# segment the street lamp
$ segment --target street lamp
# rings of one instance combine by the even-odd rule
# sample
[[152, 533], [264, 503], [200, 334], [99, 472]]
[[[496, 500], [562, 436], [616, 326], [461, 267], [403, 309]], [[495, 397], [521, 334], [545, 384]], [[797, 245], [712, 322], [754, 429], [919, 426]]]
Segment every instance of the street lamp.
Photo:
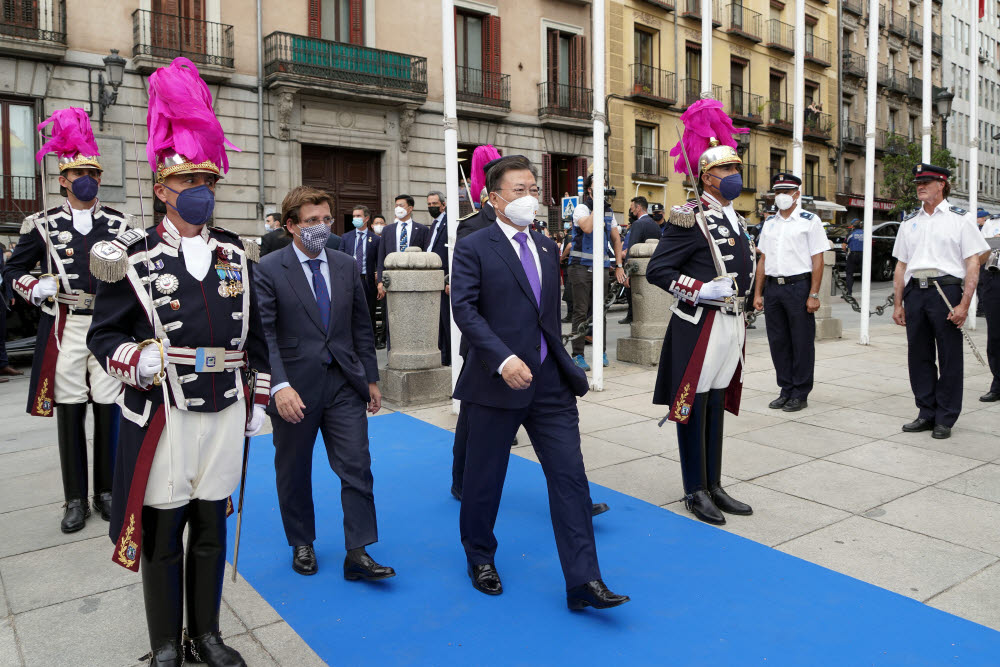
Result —
[[[105, 71], [99, 74], [99, 130], [104, 131], [104, 118], [105, 110], [116, 102], [118, 89], [122, 82], [126, 60], [120, 56], [118, 49], [110, 49], [110, 55], [103, 58]], [[105, 74], [112, 89], [105, 88]]]
[[954, 97], [954, 93], [947, 89], [944, 89], [936, 95], [934, 99], [937, 111], [942, 120], [942, 147], [947, 151], [947, 123], [952, 110], [952, 104]]

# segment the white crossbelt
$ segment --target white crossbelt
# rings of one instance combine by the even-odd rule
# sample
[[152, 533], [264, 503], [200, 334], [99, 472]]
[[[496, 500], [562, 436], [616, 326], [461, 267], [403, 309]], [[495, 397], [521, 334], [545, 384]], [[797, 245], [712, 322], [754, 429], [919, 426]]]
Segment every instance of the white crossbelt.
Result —
[[242, 350], [229, 350], [219, 347], [203, 347], [195, 348], [171, 346], [167, 349], [166, 358], [168, 362], [177, 365], [183, 365], [196, 366], [197, 372], [221, 372], [243, 367], [246, 362], [246, 353]]

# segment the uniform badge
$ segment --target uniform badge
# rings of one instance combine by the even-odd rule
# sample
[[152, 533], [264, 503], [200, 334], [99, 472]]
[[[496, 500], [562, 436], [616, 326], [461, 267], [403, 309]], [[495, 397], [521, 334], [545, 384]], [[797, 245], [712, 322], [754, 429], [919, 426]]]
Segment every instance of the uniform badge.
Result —
[[171, 309], [175, 311], [179, 310], [180, 306], [180, 304], [179, 300], [175, 299], [171, 300], [169, 304]]
[[75, 252], [73, 248], [67, 248], [64, 254], [68, 257], [73, 257], [74, 253]]
[[73, 237], [72, 233], [67, 230], [59, 233], [57, 237], [58, 241], [63, 244], [67, 243], [71, 241]]
[[159, 260], [152, 261], [147, 261], [147, 268], [151, 271], [158, 271], [163, 269], [164, 265], [163, 260]]
[[718, 233], [723, 237], [730, 237], [730, 232], [729, 228], [721, 224], [718, 227]]
[[157, 289], [160, 293], [168, 295], [174, 293], [179, 286], [179, 281], [177, 277], [172, 274], [164, 273], [157, 277], [154, 284]]
[[735, 239], [733, 238], [729, 238], [728, 240], [728, 244], [731, 246], [735, 246]]

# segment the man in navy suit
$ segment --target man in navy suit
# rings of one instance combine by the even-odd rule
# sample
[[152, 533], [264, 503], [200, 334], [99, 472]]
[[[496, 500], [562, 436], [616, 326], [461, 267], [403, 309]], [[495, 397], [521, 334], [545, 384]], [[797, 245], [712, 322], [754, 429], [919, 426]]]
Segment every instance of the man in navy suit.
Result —
[[[377, 299], [382, 300], [385, 296], [385, 290], [382, 280], [385, 256], [395, 251], [404, 251], [410, 247], [417, 247], [427, 251], [430, 239], [430, 230], [424, 225], [415, 222], [412, 218], [412, 212], [414, 205], [414, 198], [406, 193], [396, 196], [394, 212], [395, 219], [393, 223], [386, 226], [381, 233], [381, 241], [378, 254], [377, 271]], [[389, 336], [387, 306], [385, 325], [386, 338], [386, 346], [390, 348]]]
[[304, 575], [316, 574], [315, 523], [312, 495], [312, 457], [317, 434], [321, 432], [332, 468], [340, 478], [346, 550], [343, 575], [349, 580], [376, 580], [395, 576], [394, 569], [377, 564], [364, 549], [378, 539], [365, 408], [374, 415], [381, 407], [381, 395], [376, 383], [379, 378], [368, 305], [356, 263], [343, 253], [326, 248], [332, 222], [332, 198], [326, 193], [303, 185], [292, 190], [282, 202], [282, 218], [293, 239], [293, 244], [264, 258], [258, 273], [259, 303], [271, 362], [274, 366], [270, 412], [274, 434], [276, 481], [282, 519], [289, 545], [293, 547], [293, 570]]
[[457, 245], [452, 268], [452, 301], [455, 320], [469, 344], [468, 355], [453, 396], [467, 404], [469, 432], [460, 518], [461, 535], [468, 561], [468, 572], [475, 588], [488, 595], [502, 594], [502, 584], [494, 563], [497, 546], [494, 530], [514, 434], [524, 424], [547, 479], [550, 511], [570, 609], [615, 607], [630, 599], [610, 592], [601, 580], [591, 516], [591, 499], [580, 446], [579, 416], [575, 398], [588, 392], [588, 378], [573, 363], [561, 343], [558, 249], [545, 235], [528, 230], [538, 206], [535, 169], [524, 156], [508, 156], [489, 170], [485, 178], [490, 200], [497, 215], [497, 223], [472, 234]]
[[451, 348], [450, 331], [451, 327], [449, 269], [447, 216], [445, 194], [439, 191], [431, 191], [427, 196], [428, 211], [432, 219], [427, 250], [436, 253], [441, 259], [445, 277], [445, 288], [441, 294], [441, 301], [439, 321], [439, 336], [438, 345], [442, 358], [442, 365], [451, 366]]
[[358, 273], [361, 279], [368, 304], [371, 324], [374, 332], [377, 293], [376, 284], [376, 274], [380, 237], [370, 230], [370, 211], [367, 206], [360, 205], [354, 208], [352, 215], [352, 221], [355, 231], [349, 232], [342, 237], [342, 243], [340, 249], [347, 254], [354, 257]]

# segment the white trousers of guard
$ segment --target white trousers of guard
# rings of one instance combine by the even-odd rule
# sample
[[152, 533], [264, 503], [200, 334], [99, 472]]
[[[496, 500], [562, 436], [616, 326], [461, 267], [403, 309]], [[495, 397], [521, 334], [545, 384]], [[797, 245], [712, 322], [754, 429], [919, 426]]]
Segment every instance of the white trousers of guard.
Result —
[[100, 404], [113, 404], [123, 388], [121, 382], [109, 375], [86, 346], [86, 337], [91, 324], [92, 316], [68, 314], [66, 318], [63, 334], [59, 340], [60, 348], [56, 363], [54, 397], [57, 404], [78, 404], [90, 401]]
[[714, 318], [697, 387], [697, 393], [704, 393], [714, 389], [723, 389], [728, 388], [739, 364], [746, 335], [746, 329], [743, 317], [717, 312]]
[[164, 427], [154, 455], [145, 494], [144, 505], [160, 509], [170, 509], [182, 506], [194, 499], [213, 501], [227, 499], [239, 484], [242, 468], [242, 457], [247, 415], [245, 400], [241, 399], [219, 412], [197, 412], [182, 410], [171, 406], [169, 414], [170, 428]]

